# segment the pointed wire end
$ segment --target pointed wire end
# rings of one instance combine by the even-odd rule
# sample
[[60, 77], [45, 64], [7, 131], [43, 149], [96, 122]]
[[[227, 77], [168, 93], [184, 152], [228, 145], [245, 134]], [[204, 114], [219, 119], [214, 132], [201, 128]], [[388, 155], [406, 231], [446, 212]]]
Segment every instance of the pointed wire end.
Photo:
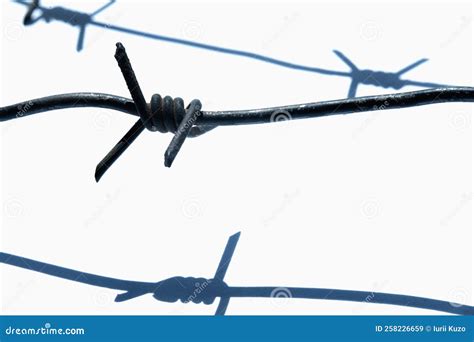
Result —
[[116, 53], [123, 52], [121, 51], [125, 52], [125, 49], [122, 43], [121, 42], [117, 42], [116, 45]]
[[117, 302], [122, 302], [128, 300], [125, 297], [125, 295], [128, 293], [123, 293], [116, 295], [116, 296], [114, 301]]
[[187, 134], [188, 133], [178, 132], [180, 133], [176, 133], [167, 149], [166, 150], [164, 154], [164, 163], [165, 167], [171, 167], [172, 164], [181, 148], [182, 144], [186, 138]]
[[138, 291], [131, 290], [123, 293], [118, 294], [115, 298], [115, 302], [123, 302], [143, 295], [147, 293], [147, 291], [142, 291], [138, 290]]
[[230, 301], [230, 297], [221, 297], [221, 298], [215, 313], [215, 316], [224, 316], [225, 314]]
[[171, 167], [171, 166], [173, 162], [176, 157], [178, 151], [176, 151], [176, 153], [171, 152], [168, 148], [165, 152], [164, 159], [164, 163], [165, 167]]
[[241, 232], [238, 232], [234, 234], [229, 237], [229, 241], [231, 239], [236, 239], [238, 240], [240, 238]]
[[232, 258], [237, 244], [240, 237], [240, 232], [237, 232], [229, 237], [226, 244], [224, 251], [219, 262], [214, 278], [223, 281], [228, 268], [230, 262]]
[[97, 183], [101, 178], [114, 163], [133, 142], [141, 133], [145, 129], [140, 119], [136, 121], [136, 122], [124, 136], [97, 165], [95, 173], [95, 179]]
[[98, 182], [99, 182], [103, 175], [107, 172], [111, 165], [115, 162], [125, 149], [124, 150], [124, 145], [122, 141], [120, 141], [117, 145], [113, 147], [111, 151], [97, 164], [94, 176], [97, 183]]
[[[25, 26], [30, 25], [33, 23], [32, 16], [33, 12], [39, 7], [39, 1], [37, 0], [33, 0], [28, 6], [27, 12], [25, 15], [23, 19], [23, 23]], [[23, 3], [24, 2], [16, 1], [19, 3]]]
[[342, 55], [343, 57], [343, 53], [341, 51], [334, 49], [332, 50], [334, 54], [340, 58], [343, 58]]
[[24, 26], [28, 26], [30, 25], [32, 20], [31, 21], [31, 16], [26, 15], [23, 19], [23, 24]]
[[97, 164], [94, 176], [96, 182], [98, 183], [102, 177], [105, 173], [107, 169], [108, 168], [105, 168], [103, 163], [98, 163], [100, 164]]
[[126, 56], [126, 52], [125, 48], [121, 42], [117, 42], [116, 45], [116, 51], [114, 56], [117, 61], [121, 59], [124, 56]]
[[419, 65], [427, 62], [428, 61], [430, 60], [427, 58], [422, 58], [416, 62], [417, 65], [415, 66], [419, 66]]

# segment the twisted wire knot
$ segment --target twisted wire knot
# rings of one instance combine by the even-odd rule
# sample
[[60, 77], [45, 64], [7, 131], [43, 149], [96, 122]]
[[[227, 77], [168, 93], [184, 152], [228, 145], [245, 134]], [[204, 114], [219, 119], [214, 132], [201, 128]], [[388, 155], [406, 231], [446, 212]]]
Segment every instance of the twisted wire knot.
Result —
[[[183, 99], [179, 97], [173, 98], [169, 96], [162, 97], [160, 94], [154, 94], [152, 97], [147, 111], [143, 113], [139, 113], [143, 124], [149, 131], [158, 131], [162, 133], [176, 133], [180, 124], [185, 117], [187, 108], [189, 110], [190, 104], [185, 108]], [[199, 110], [200, 108], [200, 100], [192, 100], [195, 102], [199, 103]], [[193, 113], [196, 117], [198, 113]], [[195, 111], [197, 112], [197, 107]]]
[[173, 277], [162, 281], [153, 295], [155, 299], [167, 302], [175, 302], [179, 300], [184, 303], [194, 302], [195, 303], [203, 303], [207, 305], [212, 304], [217, 297], [222, 296], [223, 292], [229, 287], [224, 281], [217, 279], [211, 279], [191, 277]]

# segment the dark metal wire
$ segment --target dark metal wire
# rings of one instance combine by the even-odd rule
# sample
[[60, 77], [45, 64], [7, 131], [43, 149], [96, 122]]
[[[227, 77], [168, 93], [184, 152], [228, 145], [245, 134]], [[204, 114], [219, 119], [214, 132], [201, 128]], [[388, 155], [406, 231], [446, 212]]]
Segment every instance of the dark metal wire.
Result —
[[133, 115], [138, 116], [133, 100], [126, 98], [114, 95], [90, 92], [79, 92], [77, 93], [71, 93], [55, 95], [34, 99], [11, 105], [0, 107], [0, 121], [6, 121], [20, 118], [49, 111], [72, 108], [89, 107], [93, 107], [104, 108], [118, 111]]
[[474, 102], [474, 87], [451, 87], [392, 94], [361, 97], [258, 109], [225, 111], [202, 111], [199, 100], [194, 100], [185, 109], [183, 100], [179, 98], [163, 97], [157, 94], [153, 95], [150, 103], [146, 103], [129, 59], [122, 44], [117, 42], [116, 58], [133, 100], [117, 96], [99, 93], [75, 93], [58, 95], [35, 99], [0, 108], [0, 121], [10, 120], [52, 110], [81, 107], [99, 107], [115, 110], [141, 117], [97, 166], [95, 176], [97, 182], [108, 169], [141, 133], [146, 129], [163, 133], [170, 132], [175, 135], [165, 153], [165, 166], [170, 167], [186, 138], [199, 136], [219, 126], [258, 124], [276, 122], [282, 120], [315, 118], [326, 116], [374, 111], [453, 102]]
[[[121, 302], [151, 293], [156, 300], [167, 302], [175, 302], [179, 300], [185, 303], [193, 302], [211, 305], [218, 297], [220, 300], [215, 315], [224, 315], [232, 297], [241, 297], [280, 298], [295, 298], [363, 302], [377, 304], [384, 304], [411, 307], [462, 315], [474, 315], [474, 307], [462, 304], [428, 298], [405, 295], [366, 291], [357, 291], [336, 289], [291, 287], [257, 286], [247, 287], [226, 285], [224, 278], [241, 233], [236, 233], [229, 238], [215, 274], [212, 279], [180, 276], [170, 278], [157, 282], [146, 282], [117, 279], [83, 272], [41, 262], [6, 253], [0, 253], [0, 263], [2, 263], [85, 284], [123, 291], [115, 297], [115, 302]], [[367, 298], [372, 298], [368, 302]]]
[[[391, 94], [378, 95], [293, 105], [247, 110], [215, 111], [200, 111], [194, 127], [211, 126], [224, 126], [271, 123], [278, 121], [278, 114], [288, 114], [290, 120], [316, 118], [326, 116], [406, 108], [410, 107], [453, 102], [474, 102], [474, 87], [455, 87], [451, 88], [441, 88]], [[0, 121], [7, 121], [49, 111], [71, 108], [90, 107], [104, 108], [118, 111], [135, 116], [139, 116], [136, 110], [133, 100], [119, 96], [102, 93], [86, 92], [78, 92], [55, 95], [29, 100], [0, 108]], [[29, 108], [28, 110], [22, 111], [21, 108]]]

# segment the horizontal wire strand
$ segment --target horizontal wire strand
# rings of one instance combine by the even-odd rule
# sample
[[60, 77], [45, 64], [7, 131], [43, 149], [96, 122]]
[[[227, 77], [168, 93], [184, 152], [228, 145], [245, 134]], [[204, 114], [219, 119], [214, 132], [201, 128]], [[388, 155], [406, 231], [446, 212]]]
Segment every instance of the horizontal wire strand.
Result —
[[[196, 119], [195, 126], [214, 126], [242, 125], [251, 124], [260, 124], [272, 122], [272, 117], [279, 113], [285, 113], [290, 115], [292, 119], [306, 119], [332, 115], [351, 114], [381, 110], [400, 109], [434, 104], [456, 102], [474, 102], [474, 87], [451, 87], [390, 94], [360, 97], [309, 103], [248, 110], [212, 111], [202, 111]], [[118, 111], [139, 117], [132, 99], [103, 93], [81, 92], [49, 96], [30, 100], [0, 108], [0, 121], [5, 121], [49, 111], [69, 108], [92, 107], [104, 108]]]

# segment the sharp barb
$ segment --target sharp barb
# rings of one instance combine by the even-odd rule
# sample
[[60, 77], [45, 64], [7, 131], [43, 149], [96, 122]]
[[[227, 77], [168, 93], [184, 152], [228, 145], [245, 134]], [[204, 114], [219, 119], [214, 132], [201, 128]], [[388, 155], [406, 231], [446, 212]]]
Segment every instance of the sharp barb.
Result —
[[95, 179], [97, 183], [105, 173], [112, 165], [141, 133], [143, 132], [144, 128], [140, 118], [124, 136], [104, 158], [98, 164], [96, 168], [95, 175]]
[[128, 291], [117, 295], [115, 299], [115, 302], [123, 302], [149, 293], [149, 291]]
[[215, 313], [215, 316], [221, 316], [225, 315], [228, 305], [230, 301], [230, 297], [223, 297], [221, 298]]
[[121, 155], [139, 135], [144, 130], [146, 122], [144, 123], [143, 118], [148, 118], [148, 111], [146, 102], [137, 80], [124, 46], [119, 41], [116, 45], [116, 49], [115, 58], [123, 75], [135, 105], [137, 111], [140, 116], [140, 121], [139, 119], [126, 134], [114, 147], [96, 167], [95, 178], [98, 183], [100, 179], [110, 167]]
[[349, 66], [352, 71], [356, 71], [359, 70], [355, 64], [347, 57], [341, 52], [337, 50], [333, 50], [333, 51], [343, 62]]
[[85, 25], [81, 25], [79, 29], [79, 33], [77, 45], [76, 50], [79, 52], [83, 49], [85, 33]]
[[132, 66], [125, 49], [123, 45], [119, 41], [116, 45], [116, 49], [115, 58], [126, 82], [128, 88], [134, 102], [141, 117], [146, 117], [148, 112], [146, 102], [134, 72]]
[[356, 80], [352, 80], [349, 90], [348, 94], [348, 98], [354, 98], [356, 94], [358, 85], [360, 83]]
[[423, 58], [413, 63], [402, 69], [395, 74], [400, 75], [401, 75], [409, 71], [426, 62], [429, 59]]
[[183, 119], [179, 125], [176, 132], [165, 153], [165, 166], [170, 167], [177, 155], [185, 140], [193, 127], [193, 125], [200, 114], [201, 104], [199, 100], [193, 100], [188, 107], [185, 115]]
[[103, 11], [114, 3], [115, 3], [115, 0], [110, 0], [109, 2], [98, 9], [90, 14], [90, 17], [92, 17], [98, 14]]
[[24, 26], [25, 25], [29, 25], [33, 23], [32, 15], [34, 11], [38, 8], [39, 4], [39, 0], [33, 0], [29, 5], [23, 21]]
[[[214, 279], [218, 280], [223, 281], [227, 271], [229, 265], [232, 258], [241, 234], [240, 232], [239, 232], [229, 237], [226, 246], [222, 255], [214, 277]], [[216, 316], [221, 316], [225, 315], [228, 305], [230, 301], [230, 296], [222, 297], [221, 298], [215, 313]]]
[[240, 232], [237, 233], [229, 237], [225, 248], [215, 274], [214, 279], [222, 280], [223, 281], [229, 265], [240, 237]]

